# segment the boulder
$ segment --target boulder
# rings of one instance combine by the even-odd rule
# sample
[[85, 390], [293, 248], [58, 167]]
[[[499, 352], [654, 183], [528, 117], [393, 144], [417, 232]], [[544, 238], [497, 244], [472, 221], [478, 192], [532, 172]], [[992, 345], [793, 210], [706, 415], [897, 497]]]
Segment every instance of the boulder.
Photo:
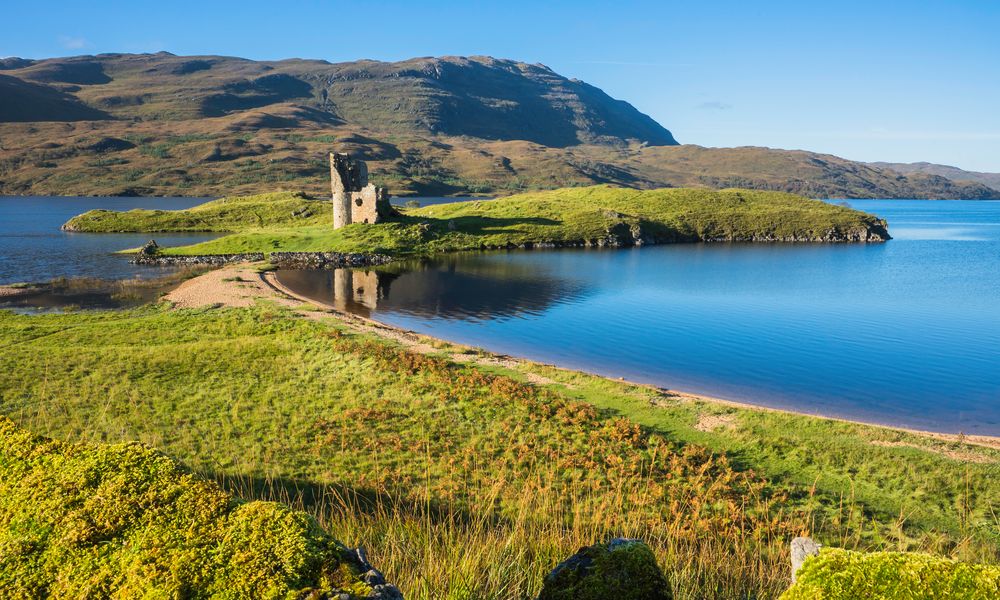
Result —
[[159, 247], [155, 240], [150, 240], [139, 249], [138, 254], [139, 256], [148, 257], [157, 255], [159, 252]]
[[792, 570], [791, 579], [794, 584], [797, 579], [797, 573], [802, 566], [805, 560], [809, 557], [818, 555], [822, 546], [808, 537], [796, 537], [791, 543], [791, 566]]
[[672, 600], [672, 594], [670, 586], [659, 567], [651, 549], [641, 540], [616, 538], [605, 544], [598, 544], [582, 548], [575, 554], [555, 567], [545, 579], [539, 600]]

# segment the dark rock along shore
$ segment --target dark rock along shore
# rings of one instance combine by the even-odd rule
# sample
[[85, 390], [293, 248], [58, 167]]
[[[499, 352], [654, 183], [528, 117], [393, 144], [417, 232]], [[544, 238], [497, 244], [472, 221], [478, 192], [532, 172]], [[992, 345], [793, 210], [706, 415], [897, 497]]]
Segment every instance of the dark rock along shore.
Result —
[[[270, 263], [280, 268], [293, 269], [310, 269], [373, 266], [386, 264], [394, 260], [390, 256], [378, 254], [323, 252], [275, 252], [270, 254]], [[260, 262], [267, 258], [263, 252], [231, 254], [205, 255], [161, 255], [156, 240], [149, 240], [130, 261], [134, 264], [168, 266], [222, 265], [245, 262]]]

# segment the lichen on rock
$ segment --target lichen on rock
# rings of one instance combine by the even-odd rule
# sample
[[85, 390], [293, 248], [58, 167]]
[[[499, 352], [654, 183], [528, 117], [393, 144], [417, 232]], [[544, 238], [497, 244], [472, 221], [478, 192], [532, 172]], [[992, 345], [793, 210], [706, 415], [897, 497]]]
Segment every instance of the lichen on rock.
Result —
[[891, 552], [862, 553], [838, 549], [822, 549], [818, 555], [807, 558], [797, 573], [796, 583], [781, 596], [781, 600], [851, 600], [855, 599], [878, 600], [943, 600], [950, 599], [975, 600], [994, 600], [1000, 597], [1000, 566], [969, 564], [921, 553]]
[[650, 548], [640, 540], [616, 538], [604, 544], [597, 544], [583, 548], [559, 565], [545, 578], [543, 588], [537, 600], [672, 600], [672, 594], [670, 586], [660, 569]]
[[277, 503], [238, 500], [211, 481], [201, 479], [164, 454], [139, 443], [103, 444], [69, 444], [34, 435], [0, 416], [0, 586], [5, 598], [78, 597], [292, 598], [401, 599], [401, 594], [367, 563], [363, 554], [344, 546], [325, 532], [311, 516]]

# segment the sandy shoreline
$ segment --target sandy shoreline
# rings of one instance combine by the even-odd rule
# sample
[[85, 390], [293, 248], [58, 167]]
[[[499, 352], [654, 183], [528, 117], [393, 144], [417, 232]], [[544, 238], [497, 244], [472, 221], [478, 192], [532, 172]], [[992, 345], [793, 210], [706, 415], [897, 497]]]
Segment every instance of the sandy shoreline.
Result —
[[[287, 307], [295, 307], [304, 304], [320, 309], [316, 316], [331, 313], [353, 327], [396, 341], [417, 352], [426, 353], [438, 351], [430, 342], [439, 341], [459, 348], [465, 345], [435, 338], [382, 323], [375, 320], [339, 310], [333, 305], [299, 295], [279, 282], [273, 272], [261, 272], [252, 265], [236, 265], [215, 270], [184, 282], [163, 298], [179, 308], [191, 308], [209, 306], [246, 307], [261, 299], [266, 299]], [[671, 398], [737, 408], [743, 410], [793, 415], [858, 425], [894, 432], [901, 432], [932, 440], [951, 443], [961, 442], [1000, 451], [1000, 436], [950, 434], [813, 414], [797, 411], [768, 407], [696, 394], [587, 373], [616, 383], [646, 388]], [[486, 356], [458, 355], [452, 357], [465, 363], [471, 360], [497, 366], [536, 365], [572, 372], [587, 372], [539, 363], [526, 359], [491, 353], [487, 350]], [[556, 383], [541, 376], [529, 375], [533, 383], [541, 384]]]
[[[948, 442], [963, 442], [1000, 450], [1000, 437], [996, 436], [953, 434], [929, 431], [814, 414], [798, 411], [769, 407], [659, 387], [653, 385], [612, 378], [593, 373], [587, 374], [620, 383], [649, 388], [668, 393], [675, 397], [750, 410], [788, 414], [861, 425], [895, 431], [899, 431]], [[411, 336], [430, 337], [423, 334], [401, 329], [375, 320], [339, 310], [331, 304], [322, 302], [299, 295], [279, 282], [273, 272], [260, 273], [261, 279], [276, 292], [287, 297], [322, 308], [353, 321], [362, 322], [380, 329], [392, 331]], [[503, 359], [534, 363], [528, 359], [498, 355], [494, 355]], [[557, 365], [543, 365], [560, 369], [565, 369]], [[442, 340], [454, 345], [463, 345], [447, 340]], [[577, 369], [566, 369], [572, 371]]]

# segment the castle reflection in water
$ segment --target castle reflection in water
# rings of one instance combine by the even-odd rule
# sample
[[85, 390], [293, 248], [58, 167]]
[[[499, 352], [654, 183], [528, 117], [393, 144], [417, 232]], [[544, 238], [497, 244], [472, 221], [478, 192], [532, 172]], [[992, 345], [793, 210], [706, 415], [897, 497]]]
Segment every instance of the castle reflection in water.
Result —
[[339, 310], [369, 317], [376, 313], [402, 313], [419, 316], [466, 320], [491, 320], [540, 313], [555, 303], [568, 302], [586, 291], [572, 276], [532, 264], [524, 264], [531, 256], [525, 256], [516, 261], [495, 261], [486, 254], [467, 254], [429, 260], [399, 262], [373, 269], [295, 270], [279, 270], [276, 275], [282, 284], [297, 294]]
[[391, 280], [389, 277], [382, 277], [384, 284], [380, 282], [379, 272], [372, 270], [335, 269], [332, 274], [333, 288], [333, 304], [336, 309], [344, 311], [357, 311], [359, 307], [366, 308], [370, 311], [377, 308], [379, 300], [387, 297], [389, 284]]
[[380, 301], [387, 298], [389, 285], [394, 277], [387, 274], [380, 274], [373, 270], [354, 270], [343, 268], [328, 270], [288, 270], [278, 272], [281, 283], [300, 295], [340, 311], [369, 316], [375, 311]]

